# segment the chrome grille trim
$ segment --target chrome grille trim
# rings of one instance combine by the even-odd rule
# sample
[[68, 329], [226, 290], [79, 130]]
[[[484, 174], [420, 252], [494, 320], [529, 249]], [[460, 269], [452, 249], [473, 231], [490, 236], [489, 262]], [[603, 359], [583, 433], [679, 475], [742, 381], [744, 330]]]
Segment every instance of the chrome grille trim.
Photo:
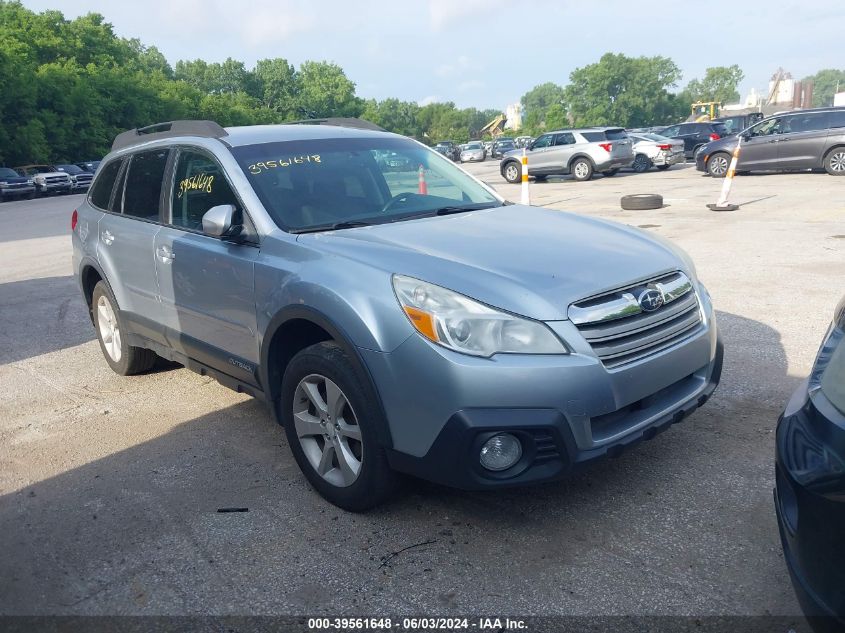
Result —
[[[679, 271], [669, 274], [628, 286], [602, 295], [577, 302], [569, 307], [570, 318], [596, 355], [607, 368], [614, 368], [647, 357], [682, 341], [695, 333], [702, 325], [699, 300], [688, 277]], [[638, 298], [648, 291], [658, 291], [663, 299], [662, 305], [655, 310], [647, 311], [640, 306]]]

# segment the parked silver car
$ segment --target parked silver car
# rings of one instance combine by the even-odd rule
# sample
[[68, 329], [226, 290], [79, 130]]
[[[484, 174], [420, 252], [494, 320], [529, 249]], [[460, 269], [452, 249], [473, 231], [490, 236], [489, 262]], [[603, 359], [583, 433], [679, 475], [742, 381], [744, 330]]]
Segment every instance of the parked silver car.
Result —
[[[282, 424], [295, 459], [314, 488], [339, 507], [359, 511], [385, 500], [398, 482], [396, 471], [467, 489], [495, 488], [557, 480], [594, 460], [615, 455], [677, 423], [706, 402], [721, 378], [722, 354], [712, 303], [689, 257], [670, 242], [632, 227], [561, 211], [509, 204], [493, 190], [421, 143], [388, 132], [321, 125], [281, 125], [223, 128], [212, 122], [176, 121], [120, 134], [71, 220], [74, 272], [107, 364], [121, 376], [149, 370], [160, 355], [266, 402]], [[421, 167], [419, 173], [395, 171], [378, 158], [388, 152]]]
[[485, 160], [487, 154], [483, 144], [479, 141], [471, 142], [465, 145], [461, 152], [460, 157], [460, 162], [480, 162]]
[[[633, 144], [624, 129], [613, 127], [594, 127], [591, 128], [560, 130], [541, 135], [527, 148], [529, 173], [537, 181], [543, 181], [550, 175], [564, 175], [571, 174], [575, 180], [582, 181], [590, 180], [596, 171], [606, 176], [614, 176], [620, 168], [628, 167], [634, 162]], [[522, 168], [520, 160], [523, 150], [519, 149], [505, 154], [500, 164], [500, 173], [509, 183], [518, 183], [521, 179]]]
[[674, 139], [651, 133], [631, 133], [630, 135], [634, 143], [633, 148], [635, 158], [631, 167], [635, 172], [642, 173], [647, 171], [653, 166], [660, 170], [666, 170], [672, 165], [685, 162], [684, 143], [681, 139]]

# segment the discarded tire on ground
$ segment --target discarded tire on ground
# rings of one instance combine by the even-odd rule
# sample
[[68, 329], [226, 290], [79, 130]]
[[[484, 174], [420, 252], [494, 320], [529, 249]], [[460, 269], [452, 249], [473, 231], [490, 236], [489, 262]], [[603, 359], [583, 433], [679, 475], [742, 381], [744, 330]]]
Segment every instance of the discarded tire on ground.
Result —
[[643, 210], [658, 209], [663, 206], [663, 197], [658, 194], [635, 194], [623, 196], [620, 201], [622, 209], [629, 210]]

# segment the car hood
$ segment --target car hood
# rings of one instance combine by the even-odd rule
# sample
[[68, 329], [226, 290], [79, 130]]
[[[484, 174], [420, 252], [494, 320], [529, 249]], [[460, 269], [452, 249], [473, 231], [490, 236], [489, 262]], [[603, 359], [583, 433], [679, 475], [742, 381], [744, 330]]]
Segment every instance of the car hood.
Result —
[[0, 182], [11, 184], [18, 184], [25, 183], [32, 178], [19, 176], [13, 177], [4, 177], [0, 176]]
[[453, 290], [500, 309], [545, 321], [566, 320], [569, 305], [574, 301], [672, 270], [683, 270], [692, 278], [693, 274], [676, 247], [628, 226], [564, 212], [519, 205], [510, 205], [491, 209], [351, 229], [299, 235], [299, 241], [324, 253], [353, 259], [388, 272], [415, 277]]

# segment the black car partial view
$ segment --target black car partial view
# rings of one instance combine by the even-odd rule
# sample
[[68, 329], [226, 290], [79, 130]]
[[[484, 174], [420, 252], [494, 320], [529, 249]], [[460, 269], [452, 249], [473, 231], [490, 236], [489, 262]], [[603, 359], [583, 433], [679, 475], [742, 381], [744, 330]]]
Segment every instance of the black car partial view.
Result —
[[30, 177], [22, 176], [12, 169], [4, 167], [0, 167], [0, 202], [12, 199], [25, 198], [30, 199], [34, 197], [36, 190], [34, 182]]
[[718, 122], [692, 122], [683, 123], [667, 127], [658, 133], [663, 136], [671, 138], [683, 140], [684, 144], [684, 154], [687, 159], [692, 159], [699, 148], [710, 142], [732, 136], [724, 125]]
[[845, 296], [835, 310], [833, 321], [825, 337], [810, 375], [792, 397], [778, 423], [776, 435], [776, 484], [774, 500], [785, 560], [799, 601], [814, 630], [828, 632], [845, 630]]
[[460, 160], [460, 148], [452, 141], [441, 141], [436, 144], [433, 149], [451, 160], [456, 162]]
[[517, 148], [514, 141], [512, 138], [501, 137], [493, 142], [491, 152], [491, 158], [501, 158], [506, 153]]

